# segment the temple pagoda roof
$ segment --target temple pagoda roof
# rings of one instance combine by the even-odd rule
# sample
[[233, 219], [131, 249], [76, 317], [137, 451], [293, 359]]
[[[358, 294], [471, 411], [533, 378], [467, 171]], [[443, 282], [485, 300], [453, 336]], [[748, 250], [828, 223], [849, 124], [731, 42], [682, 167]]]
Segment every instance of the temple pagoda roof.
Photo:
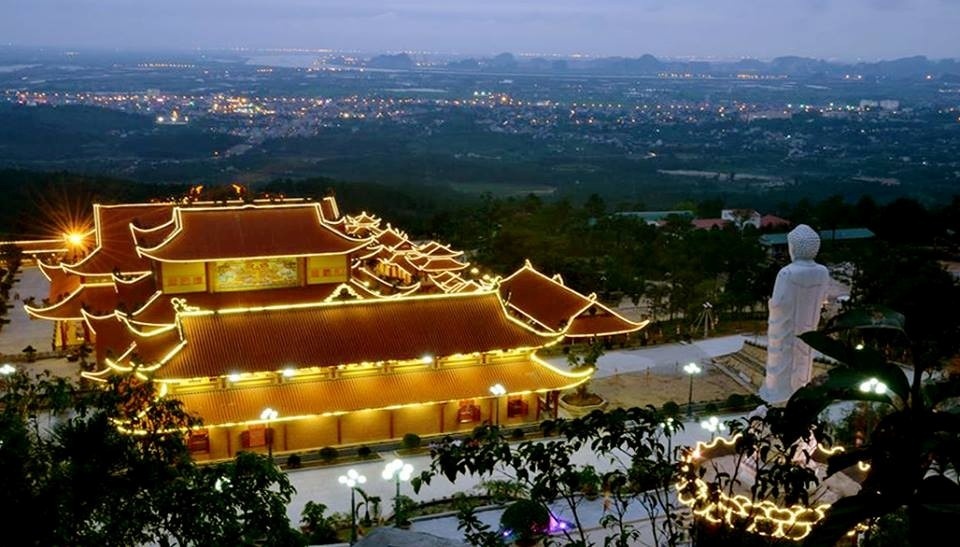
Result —
[[412, 244], [410, 243], [406, 234], [394, 228], [388, 224], [386, 229], [383, 230], [375, 237], [378, 242], [386, 247], [391, 249], [403, 247], [405, 244], [412, 247]]
[[134, 336], [127, 327], [116, 315], [112, 315], [99, 317], [83, 312], [84, 320], [97, 338], [95, 346], [96, 356], [96, 362], [101, 363], [108, 358], [117, 358], [127, 351], [134, 340]]
[[[414, 270], [427, 273], [432, 273], [463, 270], [469, 266], [469, 263], [464, 263], [448, 257], [435, 257], [424, 255], [418, 256], [404, 256], [399, 260], [394, 261], [404, 268], [410, 270]], [[405, 263], [410, 266], [405, 267]]]
[[183, 402], [185, 408], [198, 414], [208, 427], [257, 421], [264, 407], [276, 409], [280, 420], [291, 420], [370, 409], [390, 408], [448, 401], [490, 398], [489, 387], [498, 383], [509, 388], [509, 393], [542, 392], [572, 388], [589, 379], [590, 371], [578, 374], [559, 371], [534, 358], [531, 363], [512, 362], [434, 370], [408, 371], [401, 374], [383, 374], [318, 381], [292, 381], [277, 385], [247, 387], [172, 395]]
[[151, 270], [149, 261], [138, 255], [134, 240], [131, 236], [131, 224], [144, 228], [148, 228], [164, 224], [170, 220], [173, 208], [173, 204], [141, 204], [107, 205], [94, 204], [94, 218], [96, 238], [96, 246], [86, 258], [74, 264], [62, 264], [63, 270], [79, 275], [109, 275], [115, 272], [126, 273], [143, 273]]
[[[537, 332], [509, 316], [495, 293], [473, 293], [465, 295], [424, 296], [385, 300], [345, 302], [307, 306], [296, 306], [224, 313], [184, 313], [179, 316], [180, 326], [187, 343], [156, 373], [159, 379], [179, 379], [222, 376], [232, 373], [276, 371], [289, 367], [300, 368], [418, 359], [426, 355], [441, 357], [478, 352], [542, 347], [558, 340], [559, 334]], [[155, 363], [166, 351], [138, 351], [143, 363]]]
[[587, 297], [565, 286], [558, 280], [548, 277], [533, 268], [527, 261], [522, 268], [499, 283], [499, 292], [510, 307], [529, 317], [548, 329], [563, 330], [573, 318], [593, 304], [595, 299]]
[[153, 247], [137, 249], [140, 255], [164, 262], [182, 262], [346, 254], [368, 245], [370, 240], [351, 238], [327, 226], [322, 219], [320, 203], [288, 205], [248, 205], [233, 207], [195, 208], [176, 208], [174, 216], [176, 227], [164, 241]]
[[610, 308], [596, 301], [594, 296], [585, 296], [565, 286], [559, 276], [551, 278], [536, 270], [528, 261], [521, 269], [500, 282], [499, 291], [509, 307], [549, 329], [561, 330], [566, 327], [565, 335], [573, 337], [583, 337], [604, 336], [634, 332], [645, 327], [649, 321], [637, 322], [629, 320]]
[[58, 267], [50, 266], [46, 265], [41, 262], [38, 267], [45, 277], [50, 281], [50, 285], [48, 293], [50, 302], [57, 302], [61, 297], [65, 297], [74, 292], [80, 287], [82, 281], [80, 277], [66, 272]]
[[[67, 242], [64, 238], [48, 238], [46, 239], [34, 239], [12, 240], [0, 241], [0, 246], [7, 245], [13, 245], [19, 248], [23, 254], [30, 256], [44, 255], [64, 253], [69, 250]], [[89, 236], [90, 232], [84, 235], [84, 237]]]
[[175, 219], [172, 216], [167, 222], [150, 228], [146, 228], [130, 225], [130, 229], [134, 242], [137, 247], [151, 247], [159, 244], [169, 237], [176, 227]]
[[328, 223], [340, 223], [342, 220], [338, 205], [335, 198], [331, 196], [328, 196], [321, 199], [319, 203], [320, 207], [320, 212], [322, 220]]
[[463, 251], [454, 250], [444, 244], [431, 240], [418, 248], [418, 251], [423, 254], [436, 258], [444, 257], [449, 258], [454, 258], [464, 255]]
[[120, 277], [114, 276], [113, 280], [118, 297], [118, 305], [123, 305], [123, 310], [129, 312], [138, 309], [147, 303], [157, 291], [156, 278], [150, 273], [146, 273], [130, 278]]
[[113, 283], [93, 283], [79, 285], [74, 291], [61, 300], [47, 307], [38, 308], [27, 305], [23, 308], [32, 317], [50, 320], [83, 320], [82, 310], [86, 310], [92, 315], [101, 316], [112, 315], [116, 309], [119, 302], [118, 295]]
[[638, 322], [633, 322], [614, 312], [602, 304], [596, 303], [596, 313], [592, 314], [588, 312], [582, 313], [575, 317], [565, 335], [572, 338], [585, 337], [604, 336], [629, 333], [637, 331], [649, 325], [649, 320]]
[[215, 311], [225, 309], [248, 308], [257, 308], [269, 306], [287, 306], [322, 303], [335, 294], [339, 285], [333, 284], [313, 285], [263, 290], [237, 291], [214, 293], [203, 292], [184, 294], [169, 294], [165, 295], [157, 293], [155, 298], [149, 299], [143, 307], [132, 312], [129, 317], [134, 324], [158, 326], [171, 325], [176, 322], [176, 311], [171, 300], [180, 299], [190, 308], [197, 308], [202, 311]]

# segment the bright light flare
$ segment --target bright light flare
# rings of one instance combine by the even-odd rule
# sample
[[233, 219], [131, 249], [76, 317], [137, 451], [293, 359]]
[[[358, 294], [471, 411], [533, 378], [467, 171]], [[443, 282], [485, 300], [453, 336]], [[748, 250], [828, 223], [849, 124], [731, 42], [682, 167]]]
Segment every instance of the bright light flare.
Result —
[[873, 393], [879, 395], [884, 395], [888, 389], [887, 385], [875, 378], [871, 378], [859, 384], [859, 390], [864, 393]]
[[79, 232], [73, 231], [65, 234], [65, 239], [71, 246], [78, 247], [83, 245], [85, 241], [84, 235]]
[[352, 488], [359, 484], [364, 484], [366, 481], [366, 477], [363, 475], [358, 473], [356, 470], [351, 468], [346, 475], [342, 475], [338, 477], [338, 482], [345, 485], [350, 488]]

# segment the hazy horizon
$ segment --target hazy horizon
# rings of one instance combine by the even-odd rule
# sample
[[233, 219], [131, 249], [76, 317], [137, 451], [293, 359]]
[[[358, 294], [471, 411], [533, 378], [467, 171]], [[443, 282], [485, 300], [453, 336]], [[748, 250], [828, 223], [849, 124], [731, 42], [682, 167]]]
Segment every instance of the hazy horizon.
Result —
[[960, 58], [960, 43], [954, 37], [956, 23], [960, 21], [960, 0], [944, 0], [666, 0], [488, 0], [484, 3], [431, 0], [173, 0], [150, 4], [120, 0], [14, 0], [0, 9], [0, 34], [7, 45], [82, 49], [161, 50], [250, 48], [255, 49], [329, 49], [368, 52], [419, 51], [482, 55], [502, 52], [568, 55], [579, 53], [597, 56], [639, 56], [647, 53], [664, 58], [733, 59], [747, 57], [766, 59], [791, 55], [846, 61], [890, 59], [920, 55], [936, 58]]

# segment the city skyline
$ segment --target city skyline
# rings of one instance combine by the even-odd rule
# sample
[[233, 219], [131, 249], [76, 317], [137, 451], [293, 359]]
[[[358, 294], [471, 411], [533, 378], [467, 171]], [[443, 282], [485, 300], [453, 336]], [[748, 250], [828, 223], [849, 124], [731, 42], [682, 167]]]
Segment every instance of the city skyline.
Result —
[[40, 0], [29, 2], [18, 0], [0, 10], [0, 33], [9, 45], [115, 49], [322, 48], [370, 52], [391, 51], [431, 51], [479, 56], [498, 52], [637, 56], [648, 53], [664, 58], [771, 58], [784, 55], [797, 55], [843, 61], [889, 59], [918, 55], [940, 58], [960, 57], [960, 47], [953, 38], [953, 23], [960, 20], [960, 3], [946, 0], [853, 0], [841, 4], [818, 0], [724, 0], [640, 1], [602, 0], [588, 4], [571, 0], [537, 0], [441, 3], [431, 0], [382, 1], [236, 0], [210, 0], [199, 6], [184, 0], [172, 0], [156, 5], [132, 4], [115, 0]]

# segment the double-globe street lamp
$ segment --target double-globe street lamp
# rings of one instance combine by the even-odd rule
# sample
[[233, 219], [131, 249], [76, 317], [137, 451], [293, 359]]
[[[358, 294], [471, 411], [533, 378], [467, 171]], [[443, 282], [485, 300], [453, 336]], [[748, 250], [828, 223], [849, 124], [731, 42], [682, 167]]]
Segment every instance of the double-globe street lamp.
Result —
[[495, 425], [499, 427], [500, 423], [500, 397], [506, 394], [506, 388], [502, 384], [498, 383], [490, 387], [489, 391], [495, 398], [495, 408], [496, 406], [495, 415]]
[[266, 440], [268, 448], [268, 455], [272, 463], [273, 461], [273, 445], [274, 437], [270, 422], [278, 417], [278, 412], [272, 408], [268, 407], [261, 412], [260, 419], [265, 421], [266, 431], [265, 429]]
[[338, 477], [338, 482], [350, 488], [351, 497], [350, 500], [351, 528], [350, 545], [352, 545], [357, 541], [356, 508], [355, 493], [357, 484], [364, 484], [366, 481], [366, 477], [355, 470], [351, 468], [346, 475], [342, 475]]
[[413, 466], [408, 463], [404, 463], [400, 458], [396, 458], [387, 464], [381, 475], [384, 480], [394, 480], [396, 487], [394, 514], [394, 521], [396, 526], [399, 526], [407, 520], [401, 515], [400, 486], [401, 481], [406, 482], [411, 479], [413, 471]]
[[711, 442], [714, 438], [715, 434], [722, 431], [726, 429], [726, 425], [722, 422], [721, 422], [717, 416], [711, 416], [703, 421], [702, 420], [700, 424], [703, 429], [710, 432], [711, 436]]
[[693, 380], [694, 376], [702, 372], [702, 368], [694, 362], [691, 362], [683, 367], [684, 372], [689, 375], [689, 385], [688, 404], [687, 415], [688, 419], [691, 419], [693, 415], [692, 407], [693, 391]]

